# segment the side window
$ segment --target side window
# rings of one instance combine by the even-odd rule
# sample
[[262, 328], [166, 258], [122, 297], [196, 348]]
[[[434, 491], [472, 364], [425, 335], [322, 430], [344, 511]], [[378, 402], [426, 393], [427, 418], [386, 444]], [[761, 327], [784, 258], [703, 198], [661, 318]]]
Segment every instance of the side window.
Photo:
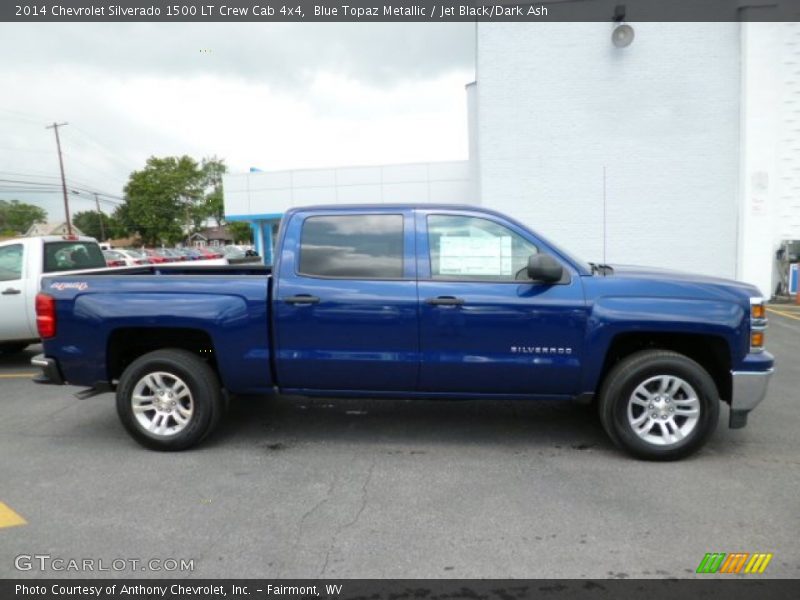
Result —
[[427, 219], [431, 270], [432, 278], [442, 280], [511, 281], [518, 279], [528, 279], [525, 271], [529, 256], [539, 251], [535, 246], [513, 231], [493, 221], [483, 218], [448, 215], [430, 215]]
[[316, 277], [356, 279], [374, 279], [403, 278], [403, 215], [349, 215], [309, 217], [304, 221], [301, 236], [298, 274]]
[[18, 280], [22, 278], [22, 270], [23, 248], [22, 244], [14, 244], [0, 248], [0, 281], [7, 281]]

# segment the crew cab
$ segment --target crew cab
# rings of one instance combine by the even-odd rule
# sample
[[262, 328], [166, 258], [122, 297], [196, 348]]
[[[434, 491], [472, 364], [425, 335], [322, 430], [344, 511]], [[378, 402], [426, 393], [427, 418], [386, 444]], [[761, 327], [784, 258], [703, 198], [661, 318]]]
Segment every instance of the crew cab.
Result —
[[106, 261], [99, 246], [94, 238], [75, 236], [40, 236], [11, 239], [0, 243], [0, 353], [12, 353], [21, 351], [30, 344], [38, 342], [34, 305], [42, 275], [75, 270], [106, 268]]
[[659, 460], [677, 459], [696, 451], [711, 435], [719, 419], [721, 401], [729, 405], [729, 426], [743, 427], [751, 410], [764, 399], [774, 360], [765, 349], [766, 307], [758, 289], [745, 283], [671, 271], [585, 263], [513, 219], [483, 208], [447, 205], [360, 205], [293, 208], [284, 215], [278, 236], [274, 268], [251, 265], [202, 268], [159, 265], [45, 279], [37, 303], [37, 319], [45, 353], [32, 361], [43, 369], [42, 382], [88, 386], [84, 396], [115, 389], [117, 411], [127, 431], [144, 446], [164, 450], [183, 450], [201, 441], [218, 425], [228, 395], [286, 394], [330, 397], [573, 400], [596, 403], [603, 426], [614, 443], [637, 457]]

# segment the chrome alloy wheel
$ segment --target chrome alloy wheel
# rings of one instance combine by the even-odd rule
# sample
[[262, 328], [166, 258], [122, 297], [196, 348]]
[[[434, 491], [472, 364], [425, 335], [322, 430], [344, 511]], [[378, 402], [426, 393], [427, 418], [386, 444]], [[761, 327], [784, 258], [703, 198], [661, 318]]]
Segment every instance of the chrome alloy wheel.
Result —
[[636, 388], [629, 398], [627, 412], [629, 424], [638, 437], [650, 444], [662, 446], [676, 444], [688, 436], [697, 426], [700, 413], [700, 403], [696, 390], [686, 381], [673, 375], [660, 375], [647, 379]]
[[152, 372], [141, 378], [134, 387], [131, 397], [131, 404], [134, 416], [139, 425], [150, 434], [161, 437], [170, 437], [182, 431], [190, 421], [193, 415], [194, 407], [193, 397], [189, 388], [185, 382], [173, 374], [165, 372]]

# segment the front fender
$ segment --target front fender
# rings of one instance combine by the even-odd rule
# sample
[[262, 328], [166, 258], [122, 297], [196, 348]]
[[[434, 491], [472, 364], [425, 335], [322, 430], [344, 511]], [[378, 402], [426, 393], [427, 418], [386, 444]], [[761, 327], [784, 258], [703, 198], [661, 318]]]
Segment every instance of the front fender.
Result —
[[589, 393], [597, 390], [608, 351], [615, 338], [621, 334], [634, 333], [687, 334], [711, 335], [724, 339], [730, 351], [731, 365], [737, 365], [747, 352], [747, 314], [738, 303], [722, 300], [620, 296], [622, 297], [603, 297], [596, 300], [591, 307], [587, 324], [586, 343], [587, 353], [584, 372], [583, 389]]

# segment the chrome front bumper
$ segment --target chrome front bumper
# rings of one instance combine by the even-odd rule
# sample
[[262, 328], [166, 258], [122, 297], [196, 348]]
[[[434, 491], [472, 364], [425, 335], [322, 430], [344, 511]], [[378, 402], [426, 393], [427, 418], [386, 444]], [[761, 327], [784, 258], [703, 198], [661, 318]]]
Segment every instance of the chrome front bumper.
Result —
[[747, 416], [766, 396], [769, 381], [775, 369], [771, 368], [764, 371], [732, 371], [732, 394], [729, 427], [734, 428], [743, 428], [747, 422]]

